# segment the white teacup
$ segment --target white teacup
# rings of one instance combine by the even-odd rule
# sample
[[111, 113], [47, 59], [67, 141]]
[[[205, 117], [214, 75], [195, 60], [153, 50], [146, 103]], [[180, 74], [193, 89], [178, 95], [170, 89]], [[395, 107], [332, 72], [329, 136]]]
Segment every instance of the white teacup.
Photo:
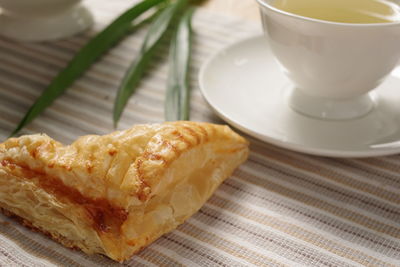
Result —
[[91, 15], [87, 9], [80, 5], [81, 0], [0, 0], [0, 9], [2, 9], [2, 13], [0, 13], [0, 34], [16, 40], [29, 41], [38, 41], [56, 39], [66, 37], [84, 30], [92, 24], [93, 20]]
[[272, 50], [283, 69], [295, 86], [289, 98], [289, 104], [294, 110], [313, 117], [325, 119], [351, 119], [365, 115], [373, 108], [374, 104], [369, 92], [377, 87], [396, 66], [400, 57], [400, 22], [372, 24], [355, 24], [324, 21], [288, 13], [272, 6], [273, 0], [257, 0], [260, 6], [262, 20], [266, 36]]

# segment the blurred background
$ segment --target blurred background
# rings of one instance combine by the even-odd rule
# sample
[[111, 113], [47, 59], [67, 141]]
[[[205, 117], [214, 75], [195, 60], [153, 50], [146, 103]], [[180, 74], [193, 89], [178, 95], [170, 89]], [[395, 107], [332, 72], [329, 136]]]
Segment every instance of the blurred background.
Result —
[[204, 3], [204, 6], [212, 10], [218, 11], [220, 13], [224, 13], [226, 14], [238, 16], [243, 18], [255, 20], [258, 19], [258, 10], [256, 0], [209, 0]]

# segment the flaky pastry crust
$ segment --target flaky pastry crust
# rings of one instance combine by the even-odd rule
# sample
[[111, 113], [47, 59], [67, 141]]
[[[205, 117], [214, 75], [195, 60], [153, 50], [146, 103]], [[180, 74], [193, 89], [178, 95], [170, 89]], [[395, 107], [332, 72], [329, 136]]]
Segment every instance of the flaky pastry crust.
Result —
[[180, 121], [161, 124], [145, 125], [138, 125], [128, 130], [114, 132], [108, 135], [100, 136], [92, 135], [81, 137], [69, 146], [65, 146], [42, 134], [25, 136], [10, 139], [0, 145], [0, 208], [11, 214], [18, 216], [31, 227], [47, 233], [53, 238], [66, 246], [78, 248], [89, 254], [100, 253], [118, 261], [123, 261], [163, 234], [175, 228], [199, 209], [215, 190], [248, 156], [248, 142], [226, 126], [212, 124]]

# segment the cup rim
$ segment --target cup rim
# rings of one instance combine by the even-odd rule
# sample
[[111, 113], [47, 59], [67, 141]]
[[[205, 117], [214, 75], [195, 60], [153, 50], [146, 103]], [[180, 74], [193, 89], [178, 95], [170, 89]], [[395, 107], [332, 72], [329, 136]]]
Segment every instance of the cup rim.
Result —
[[308, 17], [299, 15], [282, 10], [275, 7], [268, 3], [264, 0], [256, 0], [260, 6], [267, 8], [276, 13], [295, 18], [300, 20], [307, 21], [315, 23], [320, 23], [330, 25], [340, 26], [353, 27], [383, 27], [398, 26], [400, 25], [400, 21], [395, 22], [379, 23], [351, 23], [337, 22], [318, 19]]

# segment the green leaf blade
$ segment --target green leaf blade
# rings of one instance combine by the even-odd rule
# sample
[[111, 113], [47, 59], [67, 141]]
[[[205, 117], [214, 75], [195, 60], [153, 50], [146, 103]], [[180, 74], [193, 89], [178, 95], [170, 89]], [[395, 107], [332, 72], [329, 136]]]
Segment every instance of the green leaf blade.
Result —
[[58, 97], [73, 84], [75, 80], [81, 76], [83, 72], [89, 68], [102, 54], [110, 48], [128, 32], [131, 28], [131, 22], [137, 18], [149, 9], [166, 1], [167, 0], [144, 0], [126, 11], [116, 19], [108, 26], [87, 43], [74, 57], [69, 63], [66, 68], [57, 75], [30, 108], [23, 118], [12, 133], [11, 136], [16, 135], [20, 130], [34, 119], [50, 105]]
[[180, 21], [171, 45], [169, 67], [170, 71], [168, 77], [165, 105], [165, 119], [168, 121], [185, 120], [189, 120], [190, 116], [190, 105], [189, 103], [190, 99], [189, 76], [189, 72], [191, 56], [191, 44], [192, 36], [191, 19], [194, 12], [194, 8], [191, 8], [185, 12]]
[[115, 128], [130, 97], [135, 91], [154, 53], [155, 49], [166, 33], [172, 22], [174, 17], [181, 8], [186, 5], [188, 0], [179, 0], [176, 2], [171, 4], [164, 9], [158, 17], [154, 20], [149, 29], [141, 48], [139, 55], [127, 71], [120, 86], [115, 100], [113, 116], [114, 124]]

